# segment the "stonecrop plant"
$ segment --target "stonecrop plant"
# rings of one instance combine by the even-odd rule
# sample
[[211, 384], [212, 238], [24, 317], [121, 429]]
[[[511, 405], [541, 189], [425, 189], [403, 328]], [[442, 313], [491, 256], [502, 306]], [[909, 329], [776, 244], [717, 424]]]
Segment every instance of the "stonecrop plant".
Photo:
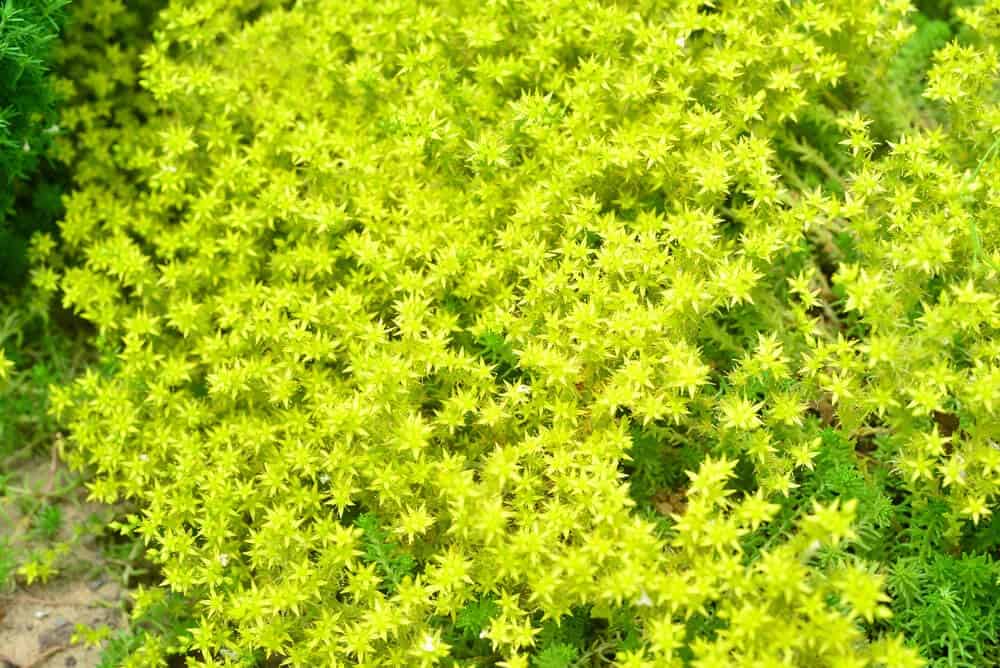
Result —
[[[886, 570], [869, 558], [860, 522], [883, 496], [830, 498], [813, 481], [833, 441], [850, 444], [842, 467], [880, 465], [913, 508], [942, 508], [941, 544], [956, 546], [992, 514], [1000, 490], [1000, 310], [996, 296], [1000, 258], [1000, 118], [997, 95], [1000, 2], [955, 10], [965, 28], [957, 40], [945, 24], [919, 30], [905, 0], [638, 0], [387, 0], [209, 0], [169, 3], [156, 15], [151, 42], [126, 38], [89, 50], [85, 40], [135, 34], [158, 5], [136, 9], [106, 0], [81, 11], [83, 31], [63, 48], [70, 72], [59, 154], [78, 163], [58, 248], [36, 241], [34, 284], [95, 324], [105, 363], [50, 399], [68, 429], [69, 464], [91, 471], [94, 499], [139, 503], [121, 529], [145, 541], [171, 592], [192, 602], [195, 623], [180, 642], [192, 666], [254, 666], [268, 658], [289, 666], [571, 665], [592, 659], [624, 666], [921, 666], [921, 655], [893, 627]], [[167, 646], [151, 633], [128, 661], [137, 666], [163, 661]], [[792, 513], [781, 510], [801, 489], [817, 490]], [[163, 597], [153, 589], [137, 600], [137, 616]], [[909, 116], [891, 102], [922, 98]]]

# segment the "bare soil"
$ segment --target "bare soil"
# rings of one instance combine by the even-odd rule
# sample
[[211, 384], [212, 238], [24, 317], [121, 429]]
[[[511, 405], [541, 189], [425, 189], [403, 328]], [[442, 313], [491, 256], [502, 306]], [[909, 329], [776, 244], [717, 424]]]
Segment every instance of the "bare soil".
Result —
[[100, 649], [71, 644], [71, 638], [77, 624], [96, 626], [104, 624], [116, 627], [123, 623], [121, 609], [118, 604], [123, 592], [118, 583], [98, 581], [88, 582], [79, 581], [54, 582], [50, 585], [22, 588], [12, 594], [0, 597], [0, 665], [4, 668], [95, 668], [99, 662]]
[[95, 513], [108, 510], [86, 500], [86, 491], [55, 458], [37, 457], [18, 465], [8, 481], [20, 494], [58, 506], [62, 514], [62, 524], [56, 536], [44, 540], [31, 531], [31, 518], [24, 515], [15, 495], [0, 496], [0, 532], [7, 540], [11, 548], [21, 551], [51, 545], [55, 540], [70, 545], [70, 555], [60, 560], [60, 574], [47, 583], [26, 586], [20, 581], [12, 592], [0, 592], [0, 668], [94, 668], [99, 665], [101, 649], [71, 643], [77, 625], [121, 627], [125, 624], [122, 602], [127, 593], [115, 568], [108, 564], [94, 536], [85, 527]]

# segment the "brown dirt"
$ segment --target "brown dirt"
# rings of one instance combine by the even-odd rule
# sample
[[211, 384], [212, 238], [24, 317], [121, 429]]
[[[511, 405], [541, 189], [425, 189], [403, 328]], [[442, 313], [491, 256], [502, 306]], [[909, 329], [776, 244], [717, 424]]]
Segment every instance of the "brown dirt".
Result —
[[657, 492], [652, 498], [654, 508], [661, 514], [668, 517], [674, 514], [683, 514], [687, 506], [686, 489], [681, 488], [673, 490], [669, 489], [664, 489]]
[[[69, 544], [70, 554], [59, 561], [59, 575], [48, 583], [26, 586], [20, 581], [13, 592], [0, 594], [0, 668], [94, 668], [99, 664], [100, 649], [71, 644], [76, 625], [121, 627], [125, 622], [121, 602], [126, 593], [119, 578], [108, 565], [93, 535], [84, 528], [93, 514], [107, 513], [107, 508], [87, 501], [83, 484], [73, 484], [72, 477], [62, 464], [53, 459], [39, 457], [23, 463], [14, 472], [9, 482], [34, 499], [45, 499], [62, 510], [62, 526], [54, 540]], [[24, 515], [13, 496], [0, 497], [0, 534], [5, 536], [10, 547], [21, 552], [51, 545], [52, 539], [45, 540], [30, 532], [31, 518]]]
[[123, 592], [117, 583], [70, 581], [57, 582], [41, 587], [22, 588], [13, 594], [0, 596], [0, 667], [7, 668], [3, 662], [18, 668], [93, 668], [98, 665], [100, 650], [71, 644], [71, 637], [78, 623], [93, 626], [105, 624], [116, 627], [123, 623], [122, 614], [117, 604]]

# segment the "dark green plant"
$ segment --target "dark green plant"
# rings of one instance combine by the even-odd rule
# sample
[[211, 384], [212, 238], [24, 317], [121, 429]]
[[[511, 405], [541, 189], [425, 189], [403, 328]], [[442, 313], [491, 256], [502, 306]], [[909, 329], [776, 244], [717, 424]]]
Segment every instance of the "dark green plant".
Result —
[[989, 555], [964, 554], [959, 556], [933, 552], [928, 554], [900, 557], [889, 569], [888, 587], [894, 598], [892, 628], [903, 632], [922, 649], [932, 666], [977, 668], [1000, 663], [1000, 586], [998, 580], [1000, 565]]
[[383, 585], [388, 593], [394, 592], [404, 577], [412, 572], [416, 565], [415, 561], [412, 556], [403, 551], [398, 544], [391, 540], [388, 533], [379, 524], [378, 519], [374, 514], [364, 513], [355, 520], [355, 525], [363, 531], [362, 544], [364, 550], [362, 558], [368, 563], [376, 565], [379, 574], [383, 580]]
[[814, 468], [801, 475], [794, 493], [786, 500], [773, 523], [746, 537], [747, 558], [752, 560], [787, 528], [811, 499], [857, 498], [857, 541], [848, 551], [834, 550], [820, 555], [820, 560], [832, 562], [858, 556], [883, 565], [893, 616], [872, 626], [873, 630], [890, 630], [902, 633], [919, 648], [930, 665], [951, 668], [996, 665], [1000, 658], [1000, 583], [1000, 566], [991, 554], [1000, 542], [1000, 522], [994, 519], [974, 529], [967, 529], [959, 544], [949, 538], [946, 517], [948, 505], [937, 499], [915, 504], [898, 486], [898, 480], [879, 464], [881, 442], [851, 441], [832, 428], [821, 431], [821, 444], [814, 461]]
[[70, 0], [0, 0], [0, 281], [8, 282], [20, 279], [25, 272], [28, 237], [40, 224], [52, 224], [59, 209], [60, 186], [28, 182], [48, 155], [54, 136], [60, 132], [56, 107], [56, 96], [50, 78], [51, 49], [65, 19], [64, 9]]
[[578, 650], [571, 645], [564, 643], [553, 643], [543, 647], [533, 659], [532, 664], [533, 668], [571, 668], [578, 655]]
[[486, 595], [466, 604], [457, 614], [453, 623], [448, 620], [443, 621], [445, 641], [452, 647], [451, 656], [458, 660], [478, 661], [480, 664], [491, 665], [501, 659], [492, 650], [489, 640], [482, 636], [492, 621], [501, 611], [494, 598]]
[[56, 505], [44, 504], [35, 515], [33, 523], [35, 529], [43, 538], [51, 540], [57, 535], [63, 524], [63, 517], [61, 508]]

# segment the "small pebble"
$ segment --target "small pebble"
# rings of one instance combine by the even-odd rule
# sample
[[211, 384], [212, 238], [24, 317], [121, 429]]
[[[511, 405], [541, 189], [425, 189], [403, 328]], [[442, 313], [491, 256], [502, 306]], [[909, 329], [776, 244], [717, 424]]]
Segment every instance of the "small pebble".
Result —
[[49, 615], [48, 611], [40, 610], [39, 610], [34, 613], [34, 617], [39, 620], [43, 619]]

